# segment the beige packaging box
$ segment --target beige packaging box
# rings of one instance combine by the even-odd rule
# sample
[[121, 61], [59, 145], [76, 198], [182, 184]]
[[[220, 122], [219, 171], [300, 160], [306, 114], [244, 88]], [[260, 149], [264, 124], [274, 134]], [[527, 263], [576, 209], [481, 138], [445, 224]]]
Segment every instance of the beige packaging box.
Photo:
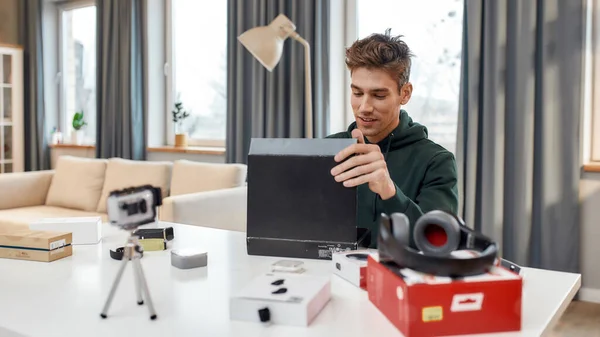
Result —
[[46, 262], [54, 261], [72, 255], [72, 233], [66, 232], [59, 232], [32, 230], [21, 230], [8, 233], [0, 233], [0, 258], [4, 258], [26, 260]]

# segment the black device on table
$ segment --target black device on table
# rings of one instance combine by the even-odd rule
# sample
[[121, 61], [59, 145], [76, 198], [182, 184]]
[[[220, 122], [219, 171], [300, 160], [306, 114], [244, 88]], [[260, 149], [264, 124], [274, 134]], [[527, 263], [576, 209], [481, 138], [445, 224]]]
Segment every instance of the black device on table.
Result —
[[369, 246], [371, 240], [369, 231], [358, 227], [357, 218], [357, 189], [345, 187], [334, 179], [329, 171], [338, 164], [333, 157], [343, 149], [357, 142], [357, 139], [309, 139], [291, 138], [281, 139], [257, 138], [251, 140], [248, 162], [247, 247], [248, 255], [259, 255], [332, 260], [332, 252]]

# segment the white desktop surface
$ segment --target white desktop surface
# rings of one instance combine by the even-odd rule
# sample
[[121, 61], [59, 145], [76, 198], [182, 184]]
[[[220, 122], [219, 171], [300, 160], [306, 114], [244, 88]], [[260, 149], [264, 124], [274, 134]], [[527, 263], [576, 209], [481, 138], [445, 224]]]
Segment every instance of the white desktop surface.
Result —
[[[155, 321], [150, 321], [147, 305], [137, 306], [132, 265], [128, 264], [106, 319], [99, 316], [121, 262], [110, 258], [109, 249], [125, 244], [127, 233], [105, 224], [103, 242], [96, 245], [74, 246], [73, 256], [49, 263], [4, 259], [0, 259], [0, 337], [141, 336], [145, 337], [228, 336], [287, 336], [345, 336], [403, 336], [369, 301], [367, 293], [332, 274], [330, 261], [305, 260], [306, 274], [331, 275], [332, 299], [309, 327], [267, 326], [255, 323], [233, 321], [229, 320], [229, 297], [254, 277], [270, 270], [270, 264], [282, 258], [248, 256], [246, 252], [245, 233], [166, 223], [160, 223], [161, 227], [174, 226], [175, 237], [168, 251], [146, 252], [141, 261], [158, 317]], [[522, 332], [491, 334], [484, 336], [540, 336], [549, 333], [580, 287], [581, 275], [524, 268], [523, 311]], [[208, 251], [208, 267], [181, 271], [170, 265], [170, 248], [196, 247]]]

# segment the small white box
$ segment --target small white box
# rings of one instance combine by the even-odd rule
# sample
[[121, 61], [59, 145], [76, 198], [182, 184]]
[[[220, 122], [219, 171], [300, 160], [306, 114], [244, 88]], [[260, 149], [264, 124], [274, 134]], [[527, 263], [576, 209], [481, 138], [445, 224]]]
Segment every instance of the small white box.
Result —
[[87, 244], [98, 244], [102, 238], [102, 221], [101, 217], [71, 217], [69, 218], [44, 218], [34, 222], [29, 225], [31, 230], [38, 230], [64, 232], [72, 232], [72, 245]]
[[340, 252], [334, 252], [332, 258], [333, 272], [337, 275], [356, 286], [366, 290], [367, 257], [369, 255], [377, 255], [377, 250], [373, 249], [358, 249], [360, 250], [355, 250]]
[[[331, 297], [330, 281], [329, 277], [280, 273], [269, 273], [258, 277], [230, 299], [230, 319], [262, 323], [268, 322], [274, 324], [283, 325], [308, 326], [326, 305]], [[264, 319], [265, 311], [268, 315], [268, 321], [261, 320], [261, 315]]]

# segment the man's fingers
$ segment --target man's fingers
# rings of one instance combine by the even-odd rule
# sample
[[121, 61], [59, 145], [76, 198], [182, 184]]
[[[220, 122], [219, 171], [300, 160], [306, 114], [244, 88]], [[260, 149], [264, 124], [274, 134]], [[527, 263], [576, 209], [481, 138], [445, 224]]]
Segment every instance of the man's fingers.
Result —
[[342, 173], [347, 170], [351, 169], [353, 167], [365, 164], [372, 162], [383, 160], [383, 155], [379, 152], [369, 152], [369, 153], [352, 157], [331, 169], [331, 174], [335, 176]]
[[363, 175], [366, 175], [379, 169], [385, 167], [385, 163], [382, 161], [376, 161], [363, 165], [357, 166], [345, 172], [335, 175], [335, 181], [340, 182], [345, 181], [352, 178]]
[[381, 151], [377, 145], [369, 144], [358, 144], [354, 144], [347, 147], [340, 151], [334, 158], [335, 162], [340, 162], [344, 160], [348, 157], [354, 154], [359, 154], [376, 151]]
[[361, 130], [357, 128], [357, 129], [352, 130], [352, 134], [351, 132], [352, 137], [357, 139], [359, 144], [364, 144], [366, 143], [364, 137]]
[[344, 181], [343, 184], [346, 187], [355, 187], [369, 182], [373, 179], [374, 171], [370, 173], [365, 175], [361, 175], [357, 177], [347, 180]]
[[342, 183], [346, 187], [353, 187], [379, 180], [384, 173], [383, 168], [378, 168], [370, 173], [356, 177], [352, 179], [346, 180]]

